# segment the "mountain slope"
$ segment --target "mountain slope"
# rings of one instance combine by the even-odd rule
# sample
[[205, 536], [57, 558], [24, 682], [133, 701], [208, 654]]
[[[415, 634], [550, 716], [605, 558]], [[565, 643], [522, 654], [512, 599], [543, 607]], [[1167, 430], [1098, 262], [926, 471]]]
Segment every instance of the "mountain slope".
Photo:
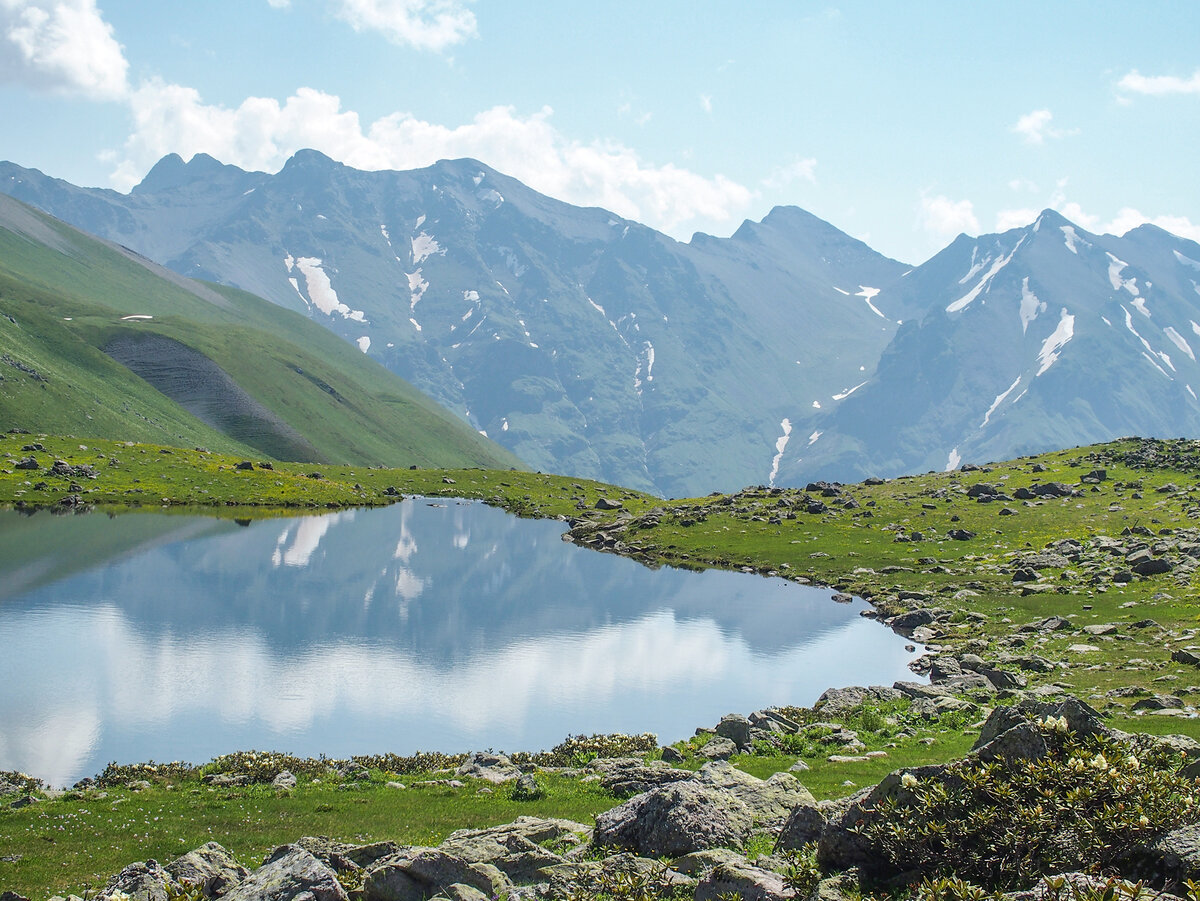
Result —
[[954, 467], [965, 461], [982, 462], [1133, 434], [1164, 437], [1200, 434], [1200, 364], [1200, 246], [1146, 224], [1121, 237], [1092, 235], [1048, 209], [1030, 226], [976, 239], [964, 236], [904, 278], [895, 292], [901, 300], [921, 298], [932, 308], [921, 320], [905, 323], [881, 359], [873, 379], [828, 416], [810, 422], [816, 440], [782, 462], [784, 478], [852, 478]]
[[517, 460], [441, 410], [435, 403], [305, 318], [234, 289], [191, 281], [122, 249], [93, 238], [5, 196], [0, 198], [0, 360], [0, 419], [6, 427], [190, 445], [297, 460], [434, 466], [518, 466]]
[[553, 200], [473, 160], [446, 161], [412, 172], [360, 172], [305, 150], [295, 155], [278, 174], [248, 173], [205, 156], [164, 158], [130, 194], [80, 188], [10, 164], [0, 164], [0, 189], [186, 274], [236, 285], [320, 322], [420, 388], [536, 468], [593, 477], [674, 496], [768, 481], [797, 398], [824, 406], [869, 376], [898, 324], [920, 305], [891, 295], [904, 267], [800, 210], [783, 208], [725, 240], [699, 235], [688, 245], [599, 209], [583, 209]]

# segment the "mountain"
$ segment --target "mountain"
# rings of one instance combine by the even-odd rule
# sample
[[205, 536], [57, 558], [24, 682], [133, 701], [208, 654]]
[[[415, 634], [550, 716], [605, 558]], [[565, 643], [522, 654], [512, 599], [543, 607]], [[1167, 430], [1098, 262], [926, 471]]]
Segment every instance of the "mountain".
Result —
[[868, 382], [833, 411], [804, 421], [805, 441], [791, 444], [779, 468], [782, 482], [829, 477], [842, 480], [953, 468], [966, 461], [984, 462], [1136, 434], [1163, 437], [1200, 434], [1200, 363], [1200, 245], [1146, 224], [1121, 237], [1093, 235], [1048, 209], [1030, 226], [978, 238], [963, 237], [905, 276], [891, 292], [898, 304], [923, 302], [929, 312], [901, 326]]
[[304, 317], [236, 289], [186, 279], [123, 248], [96, 239], [0, 193], [0, 426], [80, 436], [158, 442], [288, 460], [424, 466], [520, 466], [515, 457], [481, 436], [400, 379]]
[[600, 209], [579, 208], [551, 199], [473, 160], [446, 161], [410, 172], [362, 172], [311, 151], [301, 151], [275, 175], [240, 170], [207, 157], [165, 157], [130, 194], [81, 188], [11, 164], [0, 164], [0, 190], [187, 275], [240, 287], [317, 321], [422, 390], [536, 468], [595, 478], [677, 497], [771, 480], [801, 402], [805, 410], [825, 409], [869, 377], [900, 322], [925, 312], [922, 296], [893, 292], [907, 268], [799, 209], [777, 208], [760, 223], [747, 222], [729, 239], [698, 235], [687, 245]]

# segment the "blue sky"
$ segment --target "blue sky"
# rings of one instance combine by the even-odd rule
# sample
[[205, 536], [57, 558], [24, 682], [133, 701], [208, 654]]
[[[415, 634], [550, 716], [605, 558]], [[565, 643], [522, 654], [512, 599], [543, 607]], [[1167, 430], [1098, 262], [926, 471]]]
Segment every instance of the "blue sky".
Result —
[[567, 202], [603, 206], [687, 240], [695, 230], [728, 236], [745, 218], [759, 219], [777, 204], [797, 204], [899, 260], [921, 262], [962, 231], [977, 235], [1026, 223], [1051, 206], [1088, 230], [1120, 233], [1146, 220], [1200, 241], [1200, 2], [1056, 2], [698, 2], [609, 0], [605, 4], [482, 0], [202, 0], [186, 4], [122, 0], [0, 0], [0, 157], [74, 182], [129, 190], [163, 154], [204, 152], [243, 167], [276, 172], [295, 150], [310, 146], [359, 168], [412, 168], [469, 155]]

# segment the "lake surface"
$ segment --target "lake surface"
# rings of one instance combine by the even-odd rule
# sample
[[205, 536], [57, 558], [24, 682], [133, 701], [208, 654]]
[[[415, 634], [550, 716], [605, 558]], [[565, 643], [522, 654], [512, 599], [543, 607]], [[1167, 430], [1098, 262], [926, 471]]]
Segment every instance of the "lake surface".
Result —
[[911, 679], [904, 639], [859, 614], [863, 603], [835, 604], [829, 591], [753, 575], [657, 569], [562, 542], [562, 523], [521, 519], [477, 503], [410, 499], [388, 508], [242, 523], [203, 517], [154, 514], [59, 516], [0, 513], [0, 769], [22, 770], [62, 786], [98, 772], [109, 762], [188, 760], [197, 764], [236, 749], [281, 750], [304, 756], [475, 749], [539, 750], [580, 732], [655, 732], [663, 743], [677, 740], [731, 712], [745, 713], [774, 704], [811, 704], [827, 687]]

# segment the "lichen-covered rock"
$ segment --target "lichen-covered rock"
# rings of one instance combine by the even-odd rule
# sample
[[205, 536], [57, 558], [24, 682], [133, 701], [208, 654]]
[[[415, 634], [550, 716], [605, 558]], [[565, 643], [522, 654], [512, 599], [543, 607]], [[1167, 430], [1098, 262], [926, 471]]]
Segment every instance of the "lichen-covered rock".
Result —
[[206, 897], [219, 897], [249, 877], [249, 871], [235, 860], [225, 848], [216, 842], [210, 842], [191, 851], [168, 864], [164, 869], [179, 883], [200, 887]]
[[1200, 824], [1183, 827], [1164, 834], [1153, 841], [1140, 846], [1132, 850], [1127, 861], [1137, 875], [1159, 885], [1178, 888], [1188, 880], [1200, 880]]
[[364, 882], [363, 897], [366, 901], [419, 901], [431, 897], [450, 885], [459, 884], [470, 886], [490, 897], [506, 897], [512, 888], [512, 884], [497, 868], [487, 863], [471, 862], [440, 848], [411, 848], [400, 852], [372, 866], [368, 871]]
[[303, 901], [347, 901], [347, 894], [339, 882], [334, 871], [310, 853], [297, 845], [284, 845], [272, 852], [261, 867], [223, 896], [226, 901], [290, 901], [297, 898]]
[[157, 861], [152, 859], [128, 865], [118, 874], [107, 881], [105, 888], [97, 895], [98, 901], [106, 901], [119, 892], [124, 894], [134, 901], [168, 901], [168, 886], [174, 891], [180, 890], [181, 886]]
[[695, 893], [695, 901], [716, 901], [731, 894], [743, 901], [792, 901], [794, 894], [785, 884], [779, 873], [757, 867], [740, 857], [713, 866], [700, 880]]
[[774, 848], [775, 853], [790, 850], [801, 850], [807, 843], [819, 841], [827, 826], [826, 816], [816, 805], [800, 804], [793, 809], [781, 830]]
[[602, 847], [616, 847], [649, 856], [679, 856], [695, 851], [719, 847], [742, 848], [753, 826], [753, 816], [749, 808], [728, 790], [702, 784], [697, 781], [685, 781], [657, 788], [632, 798], [621, 805], [597, 816], [593, 843]]
[[755, 828], [773, 831], [781, 829], [793, 809], [799, 805], [815, 805], [815, 798], [797, 778], [789, 773], [775, 773], [766, 781], [737, 769], [725, 761], [715, 761], [704, 765], [697, 775], [697, 779], [703, 784], [727, 790], [744, 803], [753, 815]]
[[640, 758], [606, 758], [593, 761], [588, 767], [601, 776], [601, 785], [618, 797], [628, 797], [645, 792], [656, 787], [693, 778], [694, 774], [686, 770], [677, 769], [661, 761], [652, 761], [646, 764]]
[[740, 714], [732, 713], [724, 716], [715, 728], [716, 734], [732, 741], [740, 751], [747, 750], [750, 746], [751, 723], [747, 717]]
[[512, 762], [507, 756], [490, 752], [475, 752], [455, 770], [457, 776], [464, 777], [477, 778], [495, 784], [515, 780], [521, 775], [521, 771]]
[[544, 843], [564, 842], [571, 836], [570, 844], [577, 843], [576, 832], [587, 832], [589, 828], [582, 824], [559, 820], [541, 820], [524, 816], [515, 823], [483, 830], [461, 830], [454, 833], [439, 846], [440, 850], [468, 863], [485, 863], [493, 866], [512, 882], [519, 885], [537, 882], [543, 878], [543, 870], [566, 862], [566, 858], [544, 847]]

